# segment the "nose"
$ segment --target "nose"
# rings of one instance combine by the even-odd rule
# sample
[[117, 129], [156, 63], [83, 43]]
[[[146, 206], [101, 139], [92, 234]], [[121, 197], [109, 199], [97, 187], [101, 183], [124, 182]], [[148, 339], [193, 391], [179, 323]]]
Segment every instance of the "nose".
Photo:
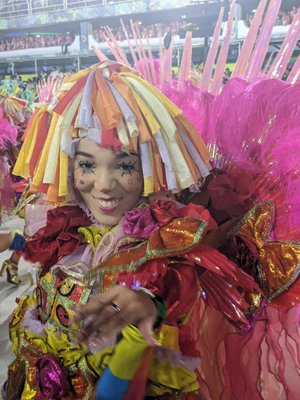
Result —
[[115, 181], [111, 173], [106, 169], [100, 169], [102, 170], [97, 170], [95, 173], [94, 187], [97, 191], [102, 193], [104, 194], [108, 194], [113, 190]]
[[105, 194], [107, 194], [111, 192], [111, 189], [105, 188], [103, 188], [99, 190], [101, 191], [101, 192]]

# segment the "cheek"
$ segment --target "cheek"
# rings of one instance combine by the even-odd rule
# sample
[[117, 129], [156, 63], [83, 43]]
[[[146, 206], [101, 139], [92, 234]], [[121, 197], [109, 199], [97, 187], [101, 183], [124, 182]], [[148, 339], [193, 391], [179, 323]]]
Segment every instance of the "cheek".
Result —
[[82, 172], [78, 169], [74, 171], [74, 187], [80, 191], [87, 191], [91, 189], [93, 182], [93, 178], [91, 175], [87, 174], [82, 174]]
[[136, 194], [140, 194], [141, 190], [142, 192], [143, 185], [143, 181], [141, 176], [137, 174], [138, 175], [127, 175], [122, 177], [121, 186], [122, 184], [123, 189], [127, 191], [129, 193]]

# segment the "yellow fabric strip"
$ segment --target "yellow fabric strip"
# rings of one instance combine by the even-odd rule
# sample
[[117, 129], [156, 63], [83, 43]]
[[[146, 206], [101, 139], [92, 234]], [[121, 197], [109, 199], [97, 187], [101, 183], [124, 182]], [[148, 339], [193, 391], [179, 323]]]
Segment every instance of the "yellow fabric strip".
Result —
[[166, 387], [170, 388], [174, 391], [185, 393], [191, 392], [197, 393], [199, 390], [199, 385], [196, 373], [187, 369], [187, 368], [182, 365], [176, 367], [168, 363], [163, 360], [154, 359], [151, 365], [149, 373], [149, 379], [150, 383], [146, 386], [146, 394], [149, 396], [162, 396], [166, 391]]
[[40, 124], [45, 112], [47, 112], [47, 105], [43, 104], [41, 107], [33, 122], [33, 127], [34, 131], [32, 137], [29, 149], [27, 153], [26, 162], [26, 164], [30, 165], [30, 162], [33, 152], [36, 142], [38, 138], [39, 128]]
[[29, 166], [32, 154], [33, 149], [36, 143], [39, 125], [44, 112], [46, 107], [40, 109], [35, 117], [29, 130], [28, 130], [26, 138], [22, 146], [17, 159], [13, 171], [13, 175], [21, 176], [26, 179], [29, 175]]
[[130, 77], [141, 83], [143, 86], [147, 87], [150, 92], [163, 103], [170, 113], [172, 117], [182, 114], [182, 110], [175, 105], [175, 104], [159, 91], [154, 87], [151, 85], [146, 81], [140, 77], [132, 73], [128, 72], [121, 72], [119, 76]]
[[90, 73], [92, 68], [88, 68], [81, 70], [77, 72], [76, 73], [71, 75], [72, 76], [68, 79], [67, 83], [77, 82], [79, 79], [85, 76], [89, 73]]
[[115, 346], [113, 355], [109, 363], [110, 370], [115, 377], [125, 380], [131, 380], [134, 376], [139, 366], [144, 353], [148, 345], [140, 332], [135, 326], [129, 325], [122, 332], [122, 338], [119, 343]]
[[65, 110], [63, 114], [59, 119], [54, 132], [52, 141], [50, 146], [48, 159], [46, 164], [44, 177], [43, 179], [43, 183], [49, 183], [53, 184], [55, 180], [56, 172], [59, 164], [59, 173], [58, 192], [58, 196], [65, 196], [68, 191], [67, 186], [67, 182], [68, 166], [66, 160], [69, 160], [60, 152], [62, 132], [62, 129], [67, 129], [71, 130], [70, 126], [73, 118], [77, 110], [81, 100], [82, 96], [82, 91], [76, 97], [69, 107]]
[[178, 327], [176, 326], [167, 325], [163, 323], [158, 332], [156, 335], [156, 338], [163, 347], [177, 352], [180, 352], [179, 343], [179, 334]]
[[83, 90], [79, 92], [73, 100], [73, 101], [64, 111], [62, 115], [64, 118], [63, 122], [62, 127], [65, 128], [69, 129], [72, 121], [77, 110], [78, 110], [80, 103], [82, 99], [83, 94]]
[[[154, 115], [144, 101], [132, 87], [131, 83], [126, 79], [124, 79], [125, 84], [130, 87], [133, 95], [143, 116], [146, 121], [149, 128], [152, 134], [156, 133], [160, 130], [160, 126], [157, 121]], [[146, 140], [141, 137], [141, 138], [143, 142], [148, 141], [151, 137]]]
[[14, 167], [13, 170], [13, 174], [17, 176], [22, 176], [20, 177], [27, 178], [29, 175], [29, 169], [28, 165], [25, 164], [25, 158], [27, 153], [25, 151], [25, 141], [20, 151]]
[[138, 80], [132, 77], [127, 77], [126, 80], [130, 83], [137, 93], [140, 93], [147, 106], [152, 112], [158, 122], [159, 126], [165, 131], [167, 135], [169, 140], [173, 140], [177, 129], [168, 111], [165, 107], [159, 100], [155, 94], [157, 94], [152, 90], [150, 90], [148, 86], [142, 83]]
[[122, 150], [126, 149], [130, 147], [130, 144], [126, 129], [126, 128], [122, 119], [118, 122], [117, 128], [117, 132], [119, 141], [122, 143]]
[[24, 388], [22, 394], [22, 400], [34, 400], [32, 399], [36, 398], [37, 391], [34, 390], [29, 384], [27, 380], [26, 379], [24, 386]]
[[149, 196], [149, 194], [153, 193], [154, 189], [154, 183], [152, 175], [151, 177], [148, 177], [144, 178], [144, 191], [143, 196]]
[[180, 189], [184, 189], [194, 184], [196, 182], [195, 181], [190, 171], [187, 163], [177, 143], [178, 142], [169, 142], [167, 144], [170, 154], [172, 161], [172, 166], [173, 166], [176, 177], [180, 185]]
[[49, 149], [46, 163], [44, 175], [43, 180], [42, 178], [43, 183], [53, 184], [55, 181], [56, 172], [58, 167], [58, 160], [60, 147], [61, 137], [62, 133], [61, 126], [63, 122], [63, 116], [60, 116], [54, 131], [51, 143], [49, 147]]
[[182, 154], [188, 166], [190, 172], [192, 176], [195, 183], [196, 183], [201, 176], [201, 174], [188, 151], [181, 137], [177, 132], [176, 135], [176, 140]]
[[32, 184], [37, 187], [39, 187], [42, 182], [45, 170], [45, 168], [48, 157], [50, 147], [56, 126], [60, 116], [58, 114], [54, 113], [53, 114], [50, 126], [47, 137], [41, 156], [38, 166], [37, 170], [34, 175], [33, 177]]
[[68, 193], [68, 156], [65, 152], [60, 152], [59, 159], [60, 164], [59, 165], [59, 183], [58, 196], [63, 197], [61, 196], [66, 196]]
[[[111, 75], [111, 80], [115, 88], [120, 94], [133, 112], [135, 116], [138, 129], [138, 132], [135, 133], [135, 137], [136, 136], [140, 135], [140, 139], [144, 142], [149, 141], [151, 137], [151, 134], [145, 120], [137, 103], [133, 94], [132, 88], [125, 80], [115, 73]], [[136, 145], [135, 139], [132, 144]]]

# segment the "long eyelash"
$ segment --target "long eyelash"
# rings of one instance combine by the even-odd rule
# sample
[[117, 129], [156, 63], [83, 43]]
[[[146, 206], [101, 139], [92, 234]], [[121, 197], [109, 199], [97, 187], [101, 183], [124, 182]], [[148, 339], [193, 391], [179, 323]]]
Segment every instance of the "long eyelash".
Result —
[[123, 168], [122, 175], [121, 174], [122, 178], [127, 172], [130, 175], [132, 175], [132, 171], [136, 170], [135, 165], [136, 167], [136, 161], [130, 161], [126, 162], [123, 162], [119, 164], [118, 163], [118, 168], [121, 169]]
[[94, 169], [96, 168], [95, 164], [89, 161], [78, 161], [78, 167], [75, 169], [80, 168], [83, 170], [83, 175], [88, 171], [93, 173], [95, 176], [95, 172]]

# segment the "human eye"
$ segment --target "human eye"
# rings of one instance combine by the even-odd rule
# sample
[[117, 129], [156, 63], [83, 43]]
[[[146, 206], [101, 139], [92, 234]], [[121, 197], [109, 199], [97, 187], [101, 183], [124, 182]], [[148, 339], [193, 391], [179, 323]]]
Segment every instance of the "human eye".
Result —
[[136, 161], [130, 161], [124, 162], [124, 161], [118, 164], [117, 165], [117, 169], [121, 171], [122, 175], [122, 176], [126, 174], [132, 175], [132, 172], [136, 170]]
[[78, 168], [82, 169], [84, 173], [87, 172], [93, 172], [91, 173], [95, 174], [95, 167], [96, 169], [95, 163], [90, 161], [84, 160], [79, 160], [78, 163]]

